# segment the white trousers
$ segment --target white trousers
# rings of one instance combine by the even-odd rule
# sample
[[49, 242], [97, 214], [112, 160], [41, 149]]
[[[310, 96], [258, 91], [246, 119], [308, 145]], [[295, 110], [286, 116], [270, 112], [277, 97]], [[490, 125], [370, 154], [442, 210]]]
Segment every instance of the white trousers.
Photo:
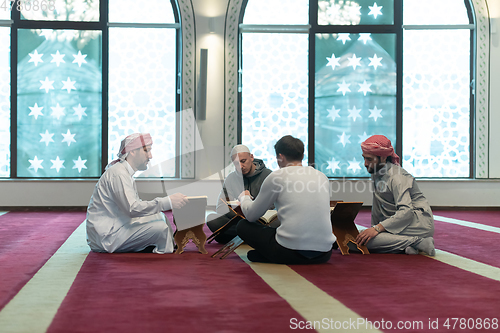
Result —
[[102, 249], [95, 249], [91, 247], [94, 251], [111, 253], [116, 252], [137, 252], [142, 250], [149, 246], [156, 246], [153, 252], [158, 254], [171, 253], [174, 251], [174, 245], [173, 232], [170, 224], [163, 213], [159, 213], [152, 215], [133, 219], [131, 223], [124, 225], [119, 229], [111, 234], [105, 236], [102, 240]]

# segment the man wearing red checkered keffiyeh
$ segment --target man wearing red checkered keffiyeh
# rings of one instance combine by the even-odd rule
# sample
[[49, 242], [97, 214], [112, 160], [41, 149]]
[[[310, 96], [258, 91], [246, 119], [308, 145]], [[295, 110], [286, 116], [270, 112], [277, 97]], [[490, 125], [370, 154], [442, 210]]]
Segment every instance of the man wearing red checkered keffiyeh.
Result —
[[87, 242], [93, 252], [140, 252], [146, 250], [157, 254], [172, 253], [174, 249], [173, 231], [165, 216], [162, 212], [184, 206], [188, 201], [187, 197], [179, 192], [169, 196], [159, 197], [149, 201], [142, 201], [139, 197], [133, 175], [137, 170], [147, 170], [149, 161], [152, 157], [151, 151], [153, 142], [150, 133], [134, 133], [123, 139], [118, 154], [118, 158], [110, 163], [96, 185], [88, 207], [86, 223], [87, 231]]
[[362, 231], [355, 240], [361, 245], [366, 245], [371, 252], [386, 253], [395, 253], [418, 254], [420, 251], [428, 255], [435, 255], [433, 233], [434, 235], [434, 224], [433, 215], [429, 203], [420, 190], [413, 176], [401, 167], [399, 156], [395, 153], [390, 140], [382, 135], [374, 135], [365, 140], [361, 145], [365, 166], [372, 177], [374, 187], [372, 209], [371, 228]]

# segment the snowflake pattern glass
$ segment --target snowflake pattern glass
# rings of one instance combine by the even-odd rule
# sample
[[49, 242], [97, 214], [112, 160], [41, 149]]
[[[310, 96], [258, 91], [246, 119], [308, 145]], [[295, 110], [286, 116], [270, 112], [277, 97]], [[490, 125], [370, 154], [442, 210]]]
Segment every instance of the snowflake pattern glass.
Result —
[[150, 0], [146, 1], [128, 0], [109, 0], [109, 22], [134, 23], [175, 23], [175, 19], [173, 14], [171, 2], [167, 0]]
[[242, 143], [248, 146], [256, 158], [263, 159], [267, 166], [272, 169], [277, 169], [274, 147], [275, 142], [285, 135], [291, 135], [302, 140], [305, 145], [305, 158], [307, 162], [308, 121], [308, 36], [304, 34], [271, 34], [249, 33], [243, 35], [242, 40]]
[[318, 25], [370, 25], [393, 24], [394, 12], [394, 0], [379, 0], [375, 1], [371, 0], [318, 0]]
[[245, 10], [243, 22], [245, 24], [279, 24], [288, 25], [292, 24], [296, 25], [301, 24], [308, 24], [309, 20], [309, 0], [287, 0], [286, 3], [281, 0], [249, 0]]
[[19, 29], [18, 34], [18, 71], [17, 102], [18, 106], [17, 121], [17, 173], [19, 177], [98, 177], [101, 173], [101, 100], [102, 86], [100, 38], [87, 39], [88, 34], [99, 35], [97, 31], [73, 31], [57, 30], [47, 35], [35, 30]]
[[412, 30], [404, 32], [403, 111], [403, 167], [417, 177], [470, 177], [470, 30]]
[[99, 0], [49, 0], [25, 1], [17, 1], [17, 5], [21, 10], [21, 19], [29, 20], [52, 21], [64, 21], [87, 22], [94, 22], [99, 21]]
[[315, 166], [329, 177], [364, 177], [369, 176], [364, 167], [360, 143], [371, 135], [382, 134], [386, 136], [395, 144], [396, 140], [396, 76], [395, 47], [396, 39], [394, 34], [317, 34], [316, 39], [315, 108]]
[[175, 107], [176, 87], [176, 29], [136, 28], [110, 28], [109, 49], [109, 110], [108, 161], [115, 159], [119, 149], [121, 140], [127, 135], [137, 132], [147, 132], [152, 135], [154, 144], [152, 153], [153, 157], [150, 163], [150, 168], [138, 175], [145, 177], [175, 177], [176, 117]]
[[10, 113], [11, 109], [10, 104], [10, 92], [11, 88], [10, 81], [10, 28], [6, 27], [0, 27], [0, 177], [10, 177]]

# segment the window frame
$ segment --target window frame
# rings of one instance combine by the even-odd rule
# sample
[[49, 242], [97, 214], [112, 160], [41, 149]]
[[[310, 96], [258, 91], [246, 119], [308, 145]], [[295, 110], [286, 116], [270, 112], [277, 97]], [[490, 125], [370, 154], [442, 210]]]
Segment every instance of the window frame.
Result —
[[[394, 144], [396, 152], [399, 156], [403, 156], [403, 42], [404, 27], [403, 22], [403, 2], [398, 0], [394, 0], [394, 21], [392, 25], [318, 25], [318, 0], [309, 0], [309, 59], [308, 64], [309, 68], [308, 119], [308, 165], [315, 165], [315, 102], [314, 98], [315, 88], [315, 36], [319, 33], [390, 33], [396, 35], [396, 64], [397, 68], [396, 79], [396, 140]], [[471, 86], [469, 92], [469, 175], [460, 179], [475, 179], [477, 172], [476, 167], [477, 145], [475, 135], [476, 121], [477, 95], [475, 85], [476, 77], [477, 40], [476, 42], [477, 29], [475, 21], [474, 8], [470, 0], [463, 0], [466, 7], [469, 21], [468, 29], [470, 29], [470, 78]], [[248, 0], [242, 0], [239, 14], [238, 47], [238, 59], [237, 124], [237, 143], [241, 142], [242, 137], [242, 33], [259, 32], [258, 25], [242, 24]], [[259, 25], [264, 29], [260, 31], [265, 33], [265, 28], [269, 27], [270, 32], [286, 32], [285, 28], [279, 29], [280, 25]], [[365, 178], [369, 177], [328, 177], [332, 179]], [[452, 177], [421, 177], [431, 179], [452, 179]], [[298, 27], [290, 24], [291, 32]], [[445, 25], [448, 29], [454, 25]]]
[[33, 179], [49, 181], [59, 179], [69, 180], [82, 179], [95, 179], [101, 177], [22, 177], [18, 176], [17, 167], [18, 150], [17, 135], [18, 109], [17, 100], [18, 70], [17, 66], [18, 56], [18, 30], [23, 29], [83, 30], [92, 30], [101, 31], [102, 81], [101, 106], [101, 169], [99, 173], [103, 173], [108, 163], [108, 139], [109, 127], [108, 118], [109, 84], [109, 27], [144, 28], [174, 28], [176, 35], [176, 80], [175, 85], [176, 89], [175, 96], [176, 128], [175, 141], [175, 177], [163, 177], [159, 179], [174, 179], [181, 178], [181, 139], [182, 135], [181, 126], [182, 119], [178, 116], [181, 110], [184, 90], [183, 88], [182, 61], [183, 50], [181, 41], [182, 37], [181, 11], [177, 0], [169, 0], [174, 15], [175, 23], [167, 23], [163, 24], [153, 23], [109, 23], [109, 1], [101, 0], [99, 4], [99, 20], [86, 22], [74, 21], [46, 21], [21, 19], [21, 12], [14, 7], [11, 9], [11, 20], [0, 20], [0, 26], [10, 27], [10, 89], [10, 176], [1, 178], [14, 180]]

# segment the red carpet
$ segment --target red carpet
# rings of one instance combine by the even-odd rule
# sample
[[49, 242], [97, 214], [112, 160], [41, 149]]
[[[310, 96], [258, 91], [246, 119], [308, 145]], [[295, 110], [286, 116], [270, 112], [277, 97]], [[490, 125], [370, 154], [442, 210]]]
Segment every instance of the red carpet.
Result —
[[0, 217], [0, 265], [1, 269], [0, 290], [0, 309], [4, 307], [34, 275], [57, 250], [71, 234], [85, 219], [85, 212], [10, 212]]
[[[224, 260], [216, 259], [198, 253], [194, 245], [190, 243], [183, 255], [129, 254], [89, 254], [47, 332], [185, 332], [289, 332], [292, 318], [305, 320], [280, 297], [245, 263], [234, 253]], [[393, 329], [381, 331], [428, 332], [464, 332], [460, 328], [448, 329], [443, 325], [447, 318], [496, 318], [500, 304], [500, 283], [423, 256], [380, 254], [342, 256], [337, 250], [326, 265], [290, 266], [296, 272], [361, 316], [377, 324], [391, 322]], [[85, 213], [31, 213], [7, 213], [0, 217], [0, 306], [4, 306], [54, 253], [85, 218]], [[436, 221], [436, 248], [499, 267], [500, 261], [494, 255], [498, 234]], [[355, 223], [370, 226], [370, 212], [362, 210]], [[395, 330], [399, 321], [424, 325], [413, 329]], [[211, 243], [205, 247], [213, 254], [221, 245]], [[429, 322], [439, 322], [438, 329], [429, 329]]]
[[[497, 253], [492, 249], [498, 248], [498, 241], [500, 234], [445, 222], [435, 221], [435, 232], [434, 236], [436, 248], [445, 251], [473, 260], [500, 268], [500, 258]], [[468, 221], [465, 217], [465, 215], [471, 217], [471, 213], [477, 220], [484, 219], [489, 221], [492, 226], [498, 218], [500, 224], [499, 212], [482, 211], [480, 212], [450, 212], [448, 211], [446, 215], [453, 218]], [[365, 211], [361, 211], [355, 221], [358, 224], [366, 227], [370, 227], [370, 213]], [[445, 216], [442, 211], [434, 215]], [[462, 217], [461, 213], [467, 213]]]
[[498, 249], [498, 241], [500, 234], [461, 226], [443, 222], [435, 221], [435, 236], [434, 236], [436, 248], [459, 255], [466, 258], [470, 259], [500, 268], [500, 258], [494, 249]]
[[[206, 255], [195, 253], [191, 247], [188, 252], [178, 255], [132, 254], [104, 254], [90, 253], [50, 327], [48, 332], [67, 332], [70, 326], [72, 332], [242, 332], [279, 332], [290, 326], [290, 318], [303, 319], [239, 258], [235, 254], [225, 260], [213, 259]], [[208, 245], [207, 250], [213, 254], [219, 246]]]
[[469, 211], [457, 211], [441, 210], [432, 211], [434, 215], [452, 218], [464, 221], [473, 222], [500, 228], [500, 210], [486, 211], [475, 210]]
[[[498, 318], [498, 309], [500, 305], [500, 283], [456, 268], [423, 256], [411, 256], [392, 254], [372, 254], [368, 255], [354, 254], [344, 257], [337, 251], [327, 265], [291, 266], [295, 271], [363, 317], [371, 321], [391, 321], [395, 328], [398, 321], [422, 321], [424, 325], [423, 330], [402, 330], [406, 332], [460, 332], [464, 330], [449, 330], [442, 326], [446, 318]], [[440, 329], [430, 330], [428, 326], [429, 318], [432, 320], [439, 319]]]

